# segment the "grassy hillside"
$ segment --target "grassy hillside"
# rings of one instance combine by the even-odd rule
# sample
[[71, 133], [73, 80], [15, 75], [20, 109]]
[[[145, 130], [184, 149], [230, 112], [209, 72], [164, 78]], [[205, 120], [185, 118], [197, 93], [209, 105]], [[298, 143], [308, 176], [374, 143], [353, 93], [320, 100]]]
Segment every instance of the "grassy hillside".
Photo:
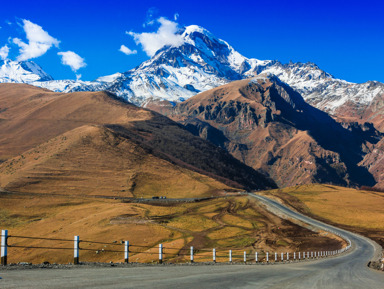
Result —
[[378, 192], [367, 191], [328, 185], [309, 185], [299, 186], [264, 192], [281, 199], [286, 203], [304, 213], [345, 228], [362, 234], [375, 240], [384, 247], [384, 193]]
[[0, 186], [12, 191], [27, 192], [94, 194], [143, 197], [161, 194], [167, 196], [200, 196], [209, 195], [218, 190], [234, 188], [240, 189], [276, 187], [274, 182], [253, 169], [245, 165], [223, 150], [200, 138], [193, 135], [171, 120], [154, 112], [119, 101], [114, 95], [104, 92], [56, 93], [23, 84], [0, 84], [0, 161]]
[[[89, 198], [76, 196], [61, 196], [47, 195], [35, 196], [15, 194], [0, 194], [0, 217], [1, 229], [8, 229], [11, 236], [29, 236], [50, 238], [69, 239], [69, 242], [25, 239], [10, 237], [9, 245], [25, 246], [71, 248], [67, 250], [9, 248], [9, 262], [31, 262], [36, 263], [45, 262], [67, 263], [73, 261], [73, 235], [80, 235], [82, 248], [88, 250], [80, 252], [81, 261], [122, 262], [123, 253], [106, 251], [123, 251], [122, 240], [129, 240], [133, 251], [142, 253], [131, 253], [131, 262], [156, 262], [158, 258], [158, 243], [164, 243], [166, 259], [181, 262], [189, 260], [189, 249], [192, 245], [197, 251], [195, 261], [211, 261], [212, 248], [216, 248], [219, 256], [218, 261], [227, 261], [228, 249], [233, 249], [239, 261], [244, 250], [253, 256], [255, 251], [262, 252], [269, 251], [285, 252], [299, 250], [338, 248], [339, 242], [324, 235], [315, 233], [279, 218], [266, 211], [255, 201], [242, 196], [232, 196], [193, 203], [182, 203], [175, 205], [160, 204], [125, 203], [118, 200]], [[85, 241], [95, 241], [109, 244], [94, 244]]]
[[140, 146], [128, 139], [122, 137], [105, 127], [93, 126], [82, 126], [54, 138], [25, 152], [21, 155], [7, 161], [0, 165], [0, 186], [5, 187], [11, 191], [56, 194], [87, 195], [104, 195], [120, 197], [149, 197], [153, 196], [184, 197], [209, 196], [221, 190], [230, 189], [231, 188], [209, 177], [176, 165], [154, 156]]

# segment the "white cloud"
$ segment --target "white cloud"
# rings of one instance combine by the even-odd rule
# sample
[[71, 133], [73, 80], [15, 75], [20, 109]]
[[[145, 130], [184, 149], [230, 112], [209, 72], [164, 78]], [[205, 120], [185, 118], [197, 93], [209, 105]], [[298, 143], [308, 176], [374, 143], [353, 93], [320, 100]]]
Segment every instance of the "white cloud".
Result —
[[56, 39], [51, 36], [40, 26], [31, 22], [31, 21], [23, 19], [23, 28], [26, 34], [26, 37], [28, 41], [28, 44], [24, 42], [18, 38], [14, 38], [13, 42], [20, 47], [20, 53], [18, 57], [17, 56], [17, 61], [23, 61], [39, 57], [45, 54], [53, 45], [58, 47], [60, 41]]
[[125, 46], [126, 45], [121, 45], [120, 49], [118, 50], [127, 55], [137, 54], [137, 50], [132, 50]]
[[179, 17], [179, 13], [175, 13], [174, 16], [174, 20], [177, 21]]
[[12, 25], [12, 22], [11, 22], [7, 20], [4, 22], [10, 26]]
[[[58, 55], [62, 56], [62, 60], [61, 61], [63, 65], [69, 65], [72, 70], [72, 71], [76, 73], [78, 69], [79, 69], [86, 66], [84, 59], [77, 54], [71, 51], [66, 51], [68, 52], [59, 52]], [[80, 75], [79, 75], [80, 77], [82, 76]]]
[[161, 24], [157, 32], [147, 33], [143, 33], [125, 32], [133, 37], [136, 43], [141, 45], [148, 56], [152, 56], [161, 48], [167, 45], [177, 47], [183, 44], [184, 41], [181, 35], [177, 34], [178, 28], [178, 24], [163, 17], [161, 17], [156, 21]]
[[3, 60], [7, 59], [9, 52], [9, 47], [6, 45], [1, 48], [0, 49], [0, 59]]

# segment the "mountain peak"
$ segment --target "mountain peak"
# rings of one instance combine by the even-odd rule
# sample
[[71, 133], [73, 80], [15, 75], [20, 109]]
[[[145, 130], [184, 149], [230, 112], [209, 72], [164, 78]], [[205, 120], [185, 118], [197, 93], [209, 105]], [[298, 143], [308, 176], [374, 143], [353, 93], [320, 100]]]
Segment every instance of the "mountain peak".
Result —
[[54, 79], [51, 76], [44, 72], [43, 70], [39, 65], [32, 61], [13, 61], [8, 59], [0, 62], [0, 83], [7, 82], [29, 83], [37, 81], [41, 82], [42, 81], [49, 81]]
[[185, 29], [183, 33], [184, 37], [185, 36], [189, 35], [195, 32], [197, 32], [205, 35], [214, 37], [213, 34], [206, 29], [200, 26], [196, 25], [190, 25], [183, 28]]

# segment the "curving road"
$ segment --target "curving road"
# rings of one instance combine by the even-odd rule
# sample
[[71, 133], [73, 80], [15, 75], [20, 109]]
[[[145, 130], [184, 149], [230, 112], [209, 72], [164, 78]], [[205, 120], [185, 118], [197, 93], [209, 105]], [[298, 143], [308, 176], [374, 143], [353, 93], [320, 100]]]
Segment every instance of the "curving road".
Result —
[[380, 254], [380, 247], [371, 240], [317, 221], [293, 211], [274, 201], [262, 196], [249, 194], [261, 201], [271, 210], [302, 221], [315, 227], [334, 232], [351, 241], [352, 248], [340, 256], [313, 261], [274, 265], [194, 265], [174, 266], [170, 265], [122, 268], [79, 268], [67, 270], [21, 270], [0, 271], [0, 288], [200, 288], [306, 288], [344, 288], [348, 289], [355, 288], [384, 288], [384, 273], [369, 269], [366, 265], [371, 258]]

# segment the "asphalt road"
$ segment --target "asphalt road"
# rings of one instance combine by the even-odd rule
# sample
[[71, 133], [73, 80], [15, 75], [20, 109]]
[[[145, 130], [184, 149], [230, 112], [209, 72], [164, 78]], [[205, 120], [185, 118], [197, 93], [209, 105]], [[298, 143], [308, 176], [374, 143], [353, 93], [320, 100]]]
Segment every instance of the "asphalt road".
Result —
[[124, 268], [99, 268], [53, 269], [16, 270], [0, 271], [0, 288], [200, 288], [307, 288], [384, 288], [384, 273], [367, 268], [368, 261], [375, 255], [379, 254], [379, 249], [375, 243], [368, 239], [346, 231], [319, 222], [294, 212], [275, 202], [260, 196], [255, 196], [272, 209], [320, 228], [334, 231], [351, 240], [353, 248], [346, 253], [339, 256], [314, 261], [272, 265], [236, 265], [156, 266]]

